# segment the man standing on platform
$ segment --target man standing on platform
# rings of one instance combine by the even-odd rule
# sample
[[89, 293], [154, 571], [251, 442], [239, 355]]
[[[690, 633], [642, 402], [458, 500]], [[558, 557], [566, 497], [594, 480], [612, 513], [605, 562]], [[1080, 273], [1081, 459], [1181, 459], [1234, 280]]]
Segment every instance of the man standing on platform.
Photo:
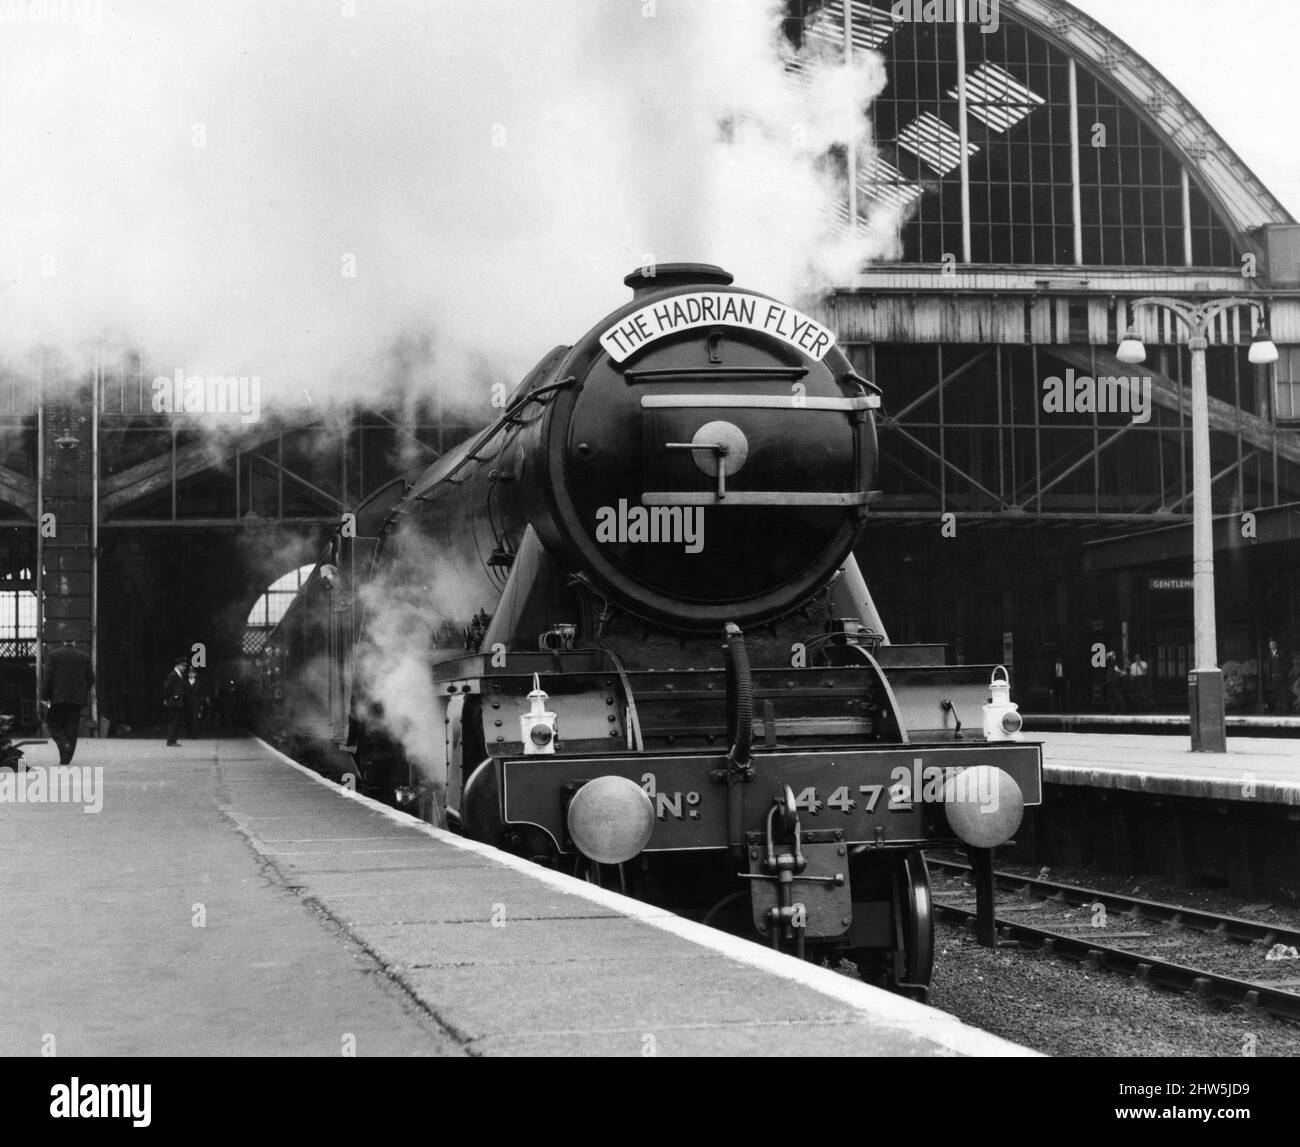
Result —
[[1054, 712], [1065, 714], [1067, 706], [1067, 682], [1064, 663], [1062, 656], [1057, 656], [1054, 661], [1051, 680], [1051, 691], [1053, 699]]
[[1155, 710], [1154, 701], [1148, 689], [1148, 681], [1149, 677], [1148, 664], [1141, 653], [1134, 653], [1129, 669], [1131, 692], [1144, 709]]
[[186, 680], [186, 695], [185, 720], [188, 736], [192, 739], [196, 739], [198, 735], [197, 730], [201, 727], [207, 708], [206, 686], [194, 668], [190, 666]]
[[176, 659], [163, 684], [163, 705], [168, 711], [169, 721], [167, 745], [171, 747], [179, 747], [180, 743], [177, 739], [181, 723], [185, 716], [188, 691], [186, 676], [187, 658], [181, 657]]
[[59, 750], [60, 765], [71, 764], [77, 745], [82, 709], [87, 703], [95, 677], [90, 657], [71, 640], [65, 640], [58, 646], [46, 652], [40, 700], [48, 707], [48, 719], [51, 735]]
[[1109, 712], [1113, 714], [1128, 712], [1129, 678], [1114, 652], [1108, 652], [1105, 672], [1107, 700]]
[[1273, 715], [1286, 715], [1290, 707], [1290, 689], [1288, 668], [1279, 648], [1279, 644], [1276, 639], [1269, 639], [1269, 651], [1264, 660], [1262, 679], [1264, 686], [1264, 694]]

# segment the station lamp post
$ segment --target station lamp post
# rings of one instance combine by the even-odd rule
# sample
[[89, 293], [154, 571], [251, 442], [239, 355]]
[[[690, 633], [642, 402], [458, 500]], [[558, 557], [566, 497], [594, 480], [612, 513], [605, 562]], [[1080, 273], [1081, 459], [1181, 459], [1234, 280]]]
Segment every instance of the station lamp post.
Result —
[[[1279, 354], [1263, 322], [1263, 306], [1254, 300], [1227, 298], [1193, 304], [1179, 299], [1153, 296], [1133, 300], [1130, 308], [1159, 307], [1175, 315], [1188, 328], [1192, 370], [1191, 408], [1193, 453], [1192, 491], [1193, 503], [1193, 591], [1195, 668], [1189, 676], [1189, 712], [1192, 751], [1226, 752], [1226, 737], [1222, 673], [1217, 664], [1217, 649], [1212, 518], [1209, 414], [1206, 367], [1209, 325], [1224, 311], [1247, 305], [1262, 316], [1249, 351], [1249, 361], [1257, 366], [1276, 362]], [[1117, 350], [1117, 359], [1126, 364], [1140, 364], [1146, 359], [1146, 350], [1133, 327], [1128, 328]]]

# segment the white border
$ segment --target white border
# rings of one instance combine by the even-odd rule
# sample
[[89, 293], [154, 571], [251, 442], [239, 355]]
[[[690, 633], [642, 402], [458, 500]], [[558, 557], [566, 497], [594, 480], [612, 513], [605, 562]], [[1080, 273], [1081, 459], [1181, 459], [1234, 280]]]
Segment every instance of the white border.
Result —
[[669, 911], [577, 879], [477, 841], [473, 841], [413, 818], [375, 799], [338, 785], [295, 761], [259, 737], [253, 738], [273, 756], [341, 796], [360, 802], [405, 827], [414, 828], [447, 845], [482, 856], [559, 891], [582, 898], [744, 964], [819, 993], [839, 1003], [848, 1005], [886, 1028], [900, 1028], [932, 1041], [951, 1054], [984, 1057], [1037, 1057], [1041, 1054], [970, 1026], [938, 1010], [718, 930], [681, 917]]

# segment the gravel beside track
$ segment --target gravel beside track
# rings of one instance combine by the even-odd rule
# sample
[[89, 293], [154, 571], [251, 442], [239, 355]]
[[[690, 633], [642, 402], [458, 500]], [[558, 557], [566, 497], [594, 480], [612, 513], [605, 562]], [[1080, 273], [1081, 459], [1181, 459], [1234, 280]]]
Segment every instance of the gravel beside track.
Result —
[[[1205, 1056], [1218, 1057], [1300, 1057], [1300, 1027], [1277, 1020], [1256, 1009], [1224, 1005], [1166, 991], [1050, 953], [1011, 946], [983, 949], [961, 925], [937, 925], [936, 964], [930, 1004], [981, 1028], [1051, 1055], [1107, 1057]], [[1289, 905], [1246, 904], [1216, 890], [1173, 889], [1148, 880], [1104, 878], [1086, 871], [1061, 869], [1048, 872], [1047, 879], [1163, 900], [1292, 927], [1300, 915]], [[1241, 947], [1220, 938], [1183, 935], [1178, 942], [1193, 945], [1184, 950], [1207, 968], [1229, 963], [1237, 975], [1244, 964], [1260, 980], [1300, 974], [1299, 961], [1264, 962], [1260, 948], [1247, 956]], [[936, 878], [936, 896], [956, 895], [962, 881]], [[1061, 910], [1080, 922], [1089, 920], [1087, 907]], [[998, 909], [1021, 900], [1000, 892]], [[1036, 877], [1040, 870], [998, 865]], [[1121, 927], [1112, 919], [1110, 931]]]

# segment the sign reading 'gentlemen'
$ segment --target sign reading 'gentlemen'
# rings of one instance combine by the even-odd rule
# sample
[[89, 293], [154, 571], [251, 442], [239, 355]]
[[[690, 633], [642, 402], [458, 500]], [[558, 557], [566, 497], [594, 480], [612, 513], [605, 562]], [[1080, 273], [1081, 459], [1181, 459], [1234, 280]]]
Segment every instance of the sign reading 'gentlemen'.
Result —
[[680, 331], [717, 324], [743, 327], [776, 337], [799, 349], [816, 361], [820, 361], [835, 343], [833, 333], [806, 315], [769, 299], [750, 294], [706, 291], [679, 295], [644, 307], [625, 317], [602, 334], [600, 342], [613, 361], [621, 362], [645, 345]]

